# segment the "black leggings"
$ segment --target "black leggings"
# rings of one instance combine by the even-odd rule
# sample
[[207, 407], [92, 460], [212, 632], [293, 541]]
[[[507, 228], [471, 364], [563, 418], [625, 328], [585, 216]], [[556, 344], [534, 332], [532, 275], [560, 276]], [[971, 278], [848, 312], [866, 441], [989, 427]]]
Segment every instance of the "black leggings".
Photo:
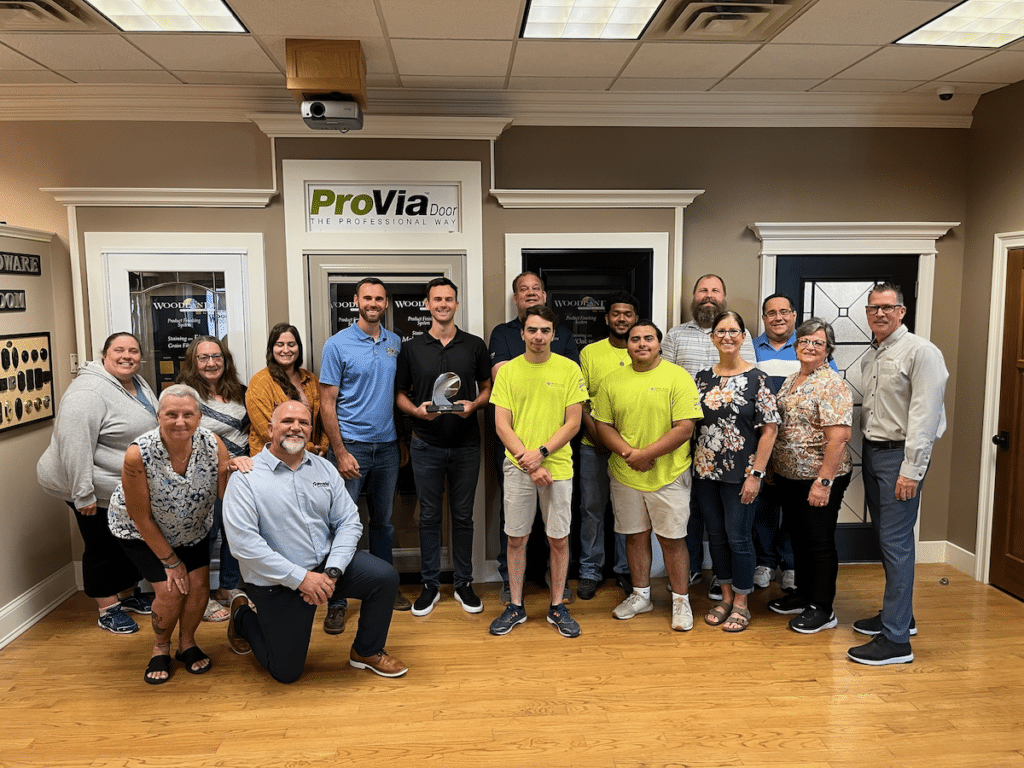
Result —
[[85, 546], [82, 559], [84, 590], [89, 597], [98, 598], [110, 597], [134, 587], [142, 577], [141, 573], [122, 548], [119, 540], [111, 533], [108, 523], [107, 508], [97, 507], [95, 515], [82, 515], [70, 500], [67, 505], [73, 510]]

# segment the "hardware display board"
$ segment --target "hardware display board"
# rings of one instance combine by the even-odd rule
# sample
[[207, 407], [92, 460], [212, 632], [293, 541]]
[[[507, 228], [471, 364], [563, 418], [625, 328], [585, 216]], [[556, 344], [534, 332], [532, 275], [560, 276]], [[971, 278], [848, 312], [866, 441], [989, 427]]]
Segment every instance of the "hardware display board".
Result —
[[55, 412], [52, 377], [50, 336], [48, 332], [23, 334], [0, 335], [0, 432], [54, 418]]

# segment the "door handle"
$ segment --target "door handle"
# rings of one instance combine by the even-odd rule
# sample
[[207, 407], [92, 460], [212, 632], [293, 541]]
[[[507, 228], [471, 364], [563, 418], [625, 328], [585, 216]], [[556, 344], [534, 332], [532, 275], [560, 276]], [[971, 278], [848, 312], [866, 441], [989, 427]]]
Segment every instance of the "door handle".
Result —
[[1000, 431], [999, 434], [991, 438], [993, 444], [997, 445], [1003, 451], [1008, 451], [1010, 448], [1009, 432], [1005, 431]]

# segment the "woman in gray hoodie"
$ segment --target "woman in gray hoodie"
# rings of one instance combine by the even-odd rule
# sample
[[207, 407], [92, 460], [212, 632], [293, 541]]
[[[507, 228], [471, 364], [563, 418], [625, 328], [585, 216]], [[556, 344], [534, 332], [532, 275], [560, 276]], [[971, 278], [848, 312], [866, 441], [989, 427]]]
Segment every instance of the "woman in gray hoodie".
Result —
[[107, 522], [107, 509], [111, 495], [120, 481], [125, 452], [134, 439], [157, 426], [155, 407], [157, 398], [147, 382], [136, 374], [141, 363], [141, 344], [132, 333], [122, 332], [109, 336], [103, 346], [101, 362], [86, 362], [61, 399], [50, 444], [37, 464], [37, 479], [46, 492], [65, 501], [73, 509], [85, 546], [82, 559], [84, 589], [87, 595], [95, 599], [99, 613], [98, 626], [118, 634], [136, 633], [140, 627], [125, 612], [151, 614], [151, 601], [136, 589], [141, 575], [110, 531]]

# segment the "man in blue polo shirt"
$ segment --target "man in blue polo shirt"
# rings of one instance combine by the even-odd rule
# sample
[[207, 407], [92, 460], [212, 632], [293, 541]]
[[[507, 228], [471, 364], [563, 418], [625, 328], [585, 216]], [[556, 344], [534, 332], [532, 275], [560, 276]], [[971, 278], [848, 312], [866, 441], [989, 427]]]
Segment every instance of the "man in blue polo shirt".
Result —
[[[397, 360], [401, 347], [400, 337], [381, 325], [388, 305], [387, 289], [381, 280], [369, 276], [358, 283], [354, 297], [359, 316], [357, 322], [335, 334], [324, 345], [319, 375], [320, 409], [324, 430], [329, 439], [334, 460], [354, 503], [365, 486], [369, 518], [369, 552], [391, 564], [394, 533], [391, 517], [400, 461], [394, 417], [394, 384]], [[343, 632], [347, 602], [340, 600], [330, 602], [324, 628], [329, 635]], [[395, 601], [395, 610], [411, 610], [411, 602], [399, 592]]]
[[[781, 502], [773, 482], [764, 483], [757, 499], [753, 532], [756, 560], [754, 583], [757, 588], [765, 588], [769, 586], [777, 568], [781, 569], [780, 585], [787, 593], [795, 590], [792, 546], [788, 534], [780, 524]], [[796, 356], [796, 339], [795, 335], [796, 313], [792, 299], [786, 294], [776, 293], [767, 297], [762, 304], [762, 318], [767, 332], [755, 338], [753, 342], [758, 368], [767, 373], [772, 391], [777, 393], [786, 377], [798, 371], [800, 366]], [[838, 372], [835, 362], [831, 359], [830, 366]]]
[[[535, 272], [523, 271], [512, 282], [512, 299], [517, 311], [517, 316], [506, 323], [500, 324], [492, 330], [488, 346], [490, 356], [492, 381], [501, 367], [513, 359], [525, 353], [526, 345], [522, 335], [523, 319], [528, 308], [546, 303], [546, 294], [542, 280]], [[579, 351], [573, 334], [565, 325], [557, 324], [550, 347], [552, 352], [580, 364]], [[506, 605], [511, 597], [507, 564], [507, 539], [504, 529], [504, 506], [499, 506], [499, 551], [497, 557], [498, 571], [504, 583], [499, 597]], [[502, 491], [498, 499], [503, 497], [503, 477], [504, 447], [499, 439], [495, 439], [495, 462], [499, 484]], [[571, 587], [565, 586], [565, 598], [571, 602], [572, 596]]]

